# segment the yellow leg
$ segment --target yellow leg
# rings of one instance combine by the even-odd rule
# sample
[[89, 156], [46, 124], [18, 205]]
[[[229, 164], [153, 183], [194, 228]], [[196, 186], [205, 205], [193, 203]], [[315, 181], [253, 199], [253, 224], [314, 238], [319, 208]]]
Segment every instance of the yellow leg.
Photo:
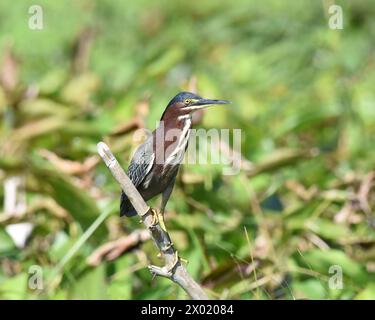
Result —
[[158, 222], [162, 228], [166, 233], [167, 231], [164, 221], [164, 215], [158, 211], [152, 208], [151, 207], [152, 217], [153, 219], [151, 225], [153, 228]]
[[[164, 215], [161, 213], [153, 209], [152, 208], [153, 218], [152, 224], [153, 226], [156, 225], [158, 223], [159, 223], [162, 229], [166, 232], [167, 232], [164, 220]], [[162, 257], [162, 253], [158, 253], [157, 257], [160, 258]]]
[[180, 260], [184, 263], [187, 264], [190, 262], [188, 260], [181, 257], [180, 256]]
[[152, 216], [151, 228], [152, 227], [153, 227], [157, 224], [159, 219], [158, 218], [158, 214], [156, 210], [152, 208], [150, 209]]
[[177, 264], [178, 263], [180, 258], [179, 259], [178, 251], [176, 250], [174, 255], [174, 259], [170, 266], [169, 265], [168, 272], [172, 272], [173, 269]]
[[159, 222], [160, 225], [162, 229], [166, 232], [167, 232], [167, 231], [164, 219], [164, 214], [159, 212], [157, 214]]

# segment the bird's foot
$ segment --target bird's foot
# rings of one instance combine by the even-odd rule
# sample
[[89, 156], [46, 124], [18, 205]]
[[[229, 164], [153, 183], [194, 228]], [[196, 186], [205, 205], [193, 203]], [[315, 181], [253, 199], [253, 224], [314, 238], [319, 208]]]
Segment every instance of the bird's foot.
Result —
[[157, 211], [153, 208], [150, 208], [150, 210], [152, 217], [152, 221], [150, 227], [150, 228], [154, 228], [158, 223], [159, 222], [158, 215]]
[[164, 217], [163, 213], [159, 212], [156, 210], [152, 208], [151, 209], [152, 219], [153, 219], [150, 226], [152, 228], [154, 228], [158, 223], [164, 231], [167, 232], [166, 225], [165, 227]]
[[167, 267], [168, 273], [172, 273], [173, 269], [175, 268], [178, 263], [180, 259], [178, 253], [177, 249], [174, 254], [174, 259], [172, 263]]
[[164, 247], [160, 249], [162, 251], [158, 253], [157, 257], [160, 258], [161, 258], [163, 254], [167, 253], [173, 246], [173, 242], [170, 242], [166, 244], [165, 247]]
[[158, 217], [159, 223], [162, 229], [166, 232], [167, 232], [167, 231], [164, 218], [164, 213], [159, 212], [157, 213]]
[[186, 266], [189, 262], [189, 260], [181, 257], [178, 258], [182, 261], [180, 262], [182, 262], [186, 264]]
[[178, 251], [175, 251], [174, 255], [173, 260], [169, 265], [162, 267], [151, 265], [148, 267], [150, 271], [154, 277], [157, 275], [169, 278], [171, 278], [173, 275], [174, 270], [178, 263], [179, 263], [180, 259], [178, 255]]

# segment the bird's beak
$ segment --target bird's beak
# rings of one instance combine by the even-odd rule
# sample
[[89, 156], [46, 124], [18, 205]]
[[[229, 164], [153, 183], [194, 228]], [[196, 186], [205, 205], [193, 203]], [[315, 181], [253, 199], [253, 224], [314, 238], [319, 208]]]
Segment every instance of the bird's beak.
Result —
[[203, 99], [197, 99], [194, 101], [188, 106], [183, 109], [186, 110], [192, 110], [190, 111], [202, 109], [207, 107], [211, 105], [227, 104], [231, 104], [231, 102], [226, 100], [219, 100], [211, 99], [207, 99], [201, 98]]

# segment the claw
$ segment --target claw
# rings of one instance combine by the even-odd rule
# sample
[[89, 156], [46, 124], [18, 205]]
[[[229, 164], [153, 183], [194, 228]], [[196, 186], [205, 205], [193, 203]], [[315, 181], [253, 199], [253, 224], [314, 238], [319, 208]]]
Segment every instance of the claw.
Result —
[[166, 232], [167, 232], [166, 225], [165, 227], [164, 217], [163, 213], [158, 212], [157, 214], [159, 222], [160, 225], [162, 229]]
[[167, 232], [167, 230], [164, 221], [164, 215], [161, 213], [152, 208], [151, 207], [151, 212], [153, 220], [152, 220], [150, 228], [157, 226], [156, 225], [159, 223], [162, 229], [166, 232]]
[[153, 219], [151, 223], [151, 227], [155, 227], [156, 225], [159, 221], [158, 213], [157, 213], [155, 209], [151, 208], [150, 210], [152, 215], [152, 219]]
[[178, 251], [176, 249], [174, 256], [174, 260], [170, 267], [168, 267], [168, 273], [171, 273], [172, 271], [175, 267], [179, 261], [180, 259], [178, 255]]
[[175, 251], [174, 254], [174, 258], [172, 262], [169, 266], [160, 267], [152, 265], [151, 265], [148, 267], [154, 278], [155, 274], [156, 275], [167, 277], [169, 278], [170, 277], [173, 275], [173, 271], [177, 264], [179, 263], [180, 259], [178, 255], [178, 251]]

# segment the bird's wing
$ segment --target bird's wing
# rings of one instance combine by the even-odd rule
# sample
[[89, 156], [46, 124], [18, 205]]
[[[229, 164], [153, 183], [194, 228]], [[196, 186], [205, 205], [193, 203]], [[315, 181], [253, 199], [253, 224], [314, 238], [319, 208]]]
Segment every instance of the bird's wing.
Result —
[[[130, 179], [136, 188], [143, 182], [148, 174], [151, 170], [154, 164], [155, 156], [153, 152], [153, 138], [151, 135], [143, 144], [138, 147], [134, 155], [128, 168], [128, 172], [127, 173]], [[125, 215], [130, 217], [137, 214], [135, 210], [127, 197], [122, 190], [121, 196], [120, 207], [120, 217]]]
[[128, 171], [128, 175], [135, 187], [138, 187], [143, 181], [152, 168], [154, 164], [155, 156], [153, 150], [153, 140], [151, 135], [143, 144], [139, 146], [134, 155], [129, 166]]

